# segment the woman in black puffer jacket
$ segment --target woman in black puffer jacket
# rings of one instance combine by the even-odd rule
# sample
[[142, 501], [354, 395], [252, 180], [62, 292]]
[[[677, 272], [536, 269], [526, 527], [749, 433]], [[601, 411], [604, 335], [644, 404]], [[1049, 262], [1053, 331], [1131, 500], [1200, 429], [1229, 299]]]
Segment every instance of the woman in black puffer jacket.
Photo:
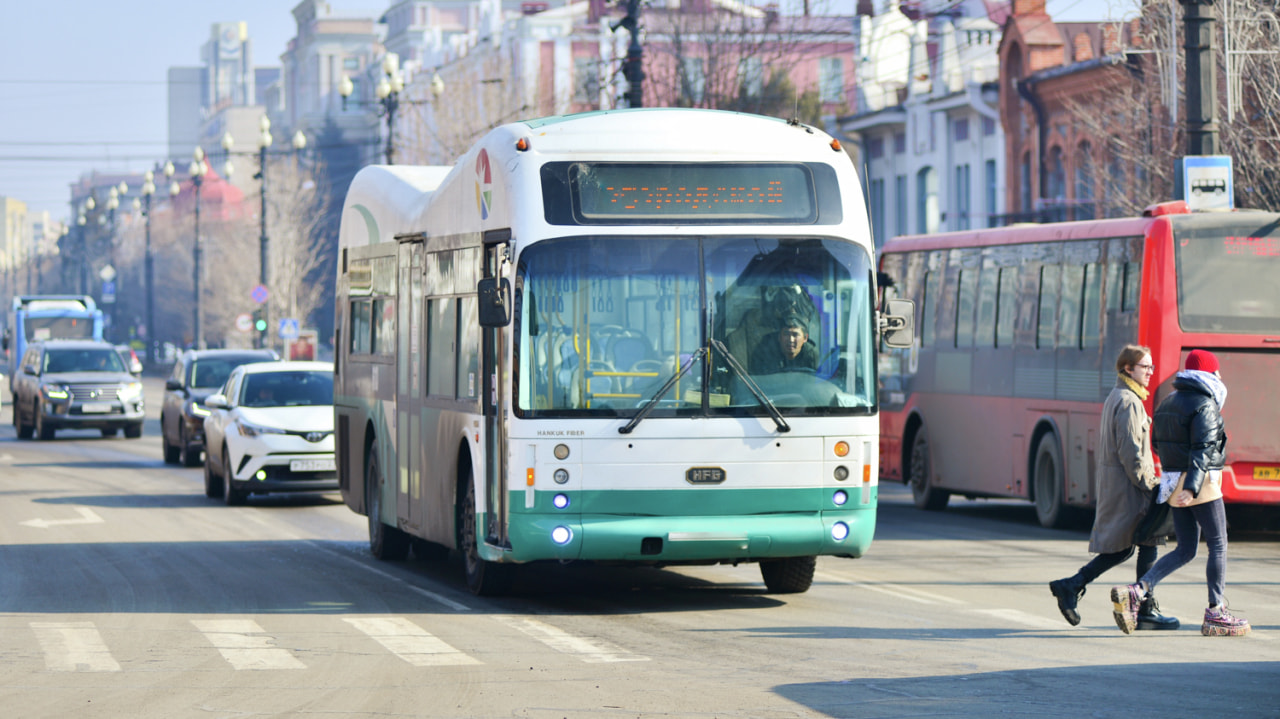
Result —
[[1159, 581], [1194, 559], [1202, 531], [1208, 548], [1207, 577], [1209, 606], [1206, 610], [1201, 630], [1205, 636], [1239, 636], [1249, 633], [1249, 623], [1230, 614], [1224, 606], [1224, 596], [1227, 543], [1226, 522], [1221, 489], [1221, 471], [1224, 466], [1226, 435], [1220, 411], [1228, 393], [1220, 377], [1217, 358], [1208, 351], [1196, 349], [1188, 355], [1184, 371], [1178, 373], [1173, 383], [1174, 393], [1165, 398], [1155, 411], [1152, 428], [1152, 445], [1161, 462], [1160, 499], [1171, 504], [1177, 543], [1175, 550], [1166, 554], [1136, 584], [1112, 588], [1115, 621], [1124, 633], [1131, 633], [1136, 625], [1139, 605]]

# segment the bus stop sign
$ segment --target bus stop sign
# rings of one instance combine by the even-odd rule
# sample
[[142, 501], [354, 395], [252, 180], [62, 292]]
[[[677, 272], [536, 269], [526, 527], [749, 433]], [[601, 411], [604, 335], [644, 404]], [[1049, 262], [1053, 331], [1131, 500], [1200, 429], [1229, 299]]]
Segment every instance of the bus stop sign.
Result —
[[1216, 210], [1229, 210], [1234, 208], [1232, 174], [1232, 158], [1228, 156], [1186, 156], [1181, 159], [1177, 167], [1178, 171], [1177, 186], [1191, 211]]

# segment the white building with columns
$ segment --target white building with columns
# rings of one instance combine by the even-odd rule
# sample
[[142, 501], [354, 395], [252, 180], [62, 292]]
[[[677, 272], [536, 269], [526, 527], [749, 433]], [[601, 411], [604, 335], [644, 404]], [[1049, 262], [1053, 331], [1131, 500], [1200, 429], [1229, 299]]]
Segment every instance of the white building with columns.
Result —
[[858, 114], [836, 119], [839, 132], [859, 143], [863, 165], [859, 169], [867, 191], [868, 209], [877, 246], [897, 235], [977, 228], [999, 222], [1004, 212], [1004, 136], [998, 112], [998, 47], [1003, 19], [1008, 13], [1008, 5], [971, 0], [958, 3], [930, 0], [919, 3], [920, 19], [908, 18], [894, 0], [876, 0], [877, 15], [862, 17], [857, 33], [858, 57]]

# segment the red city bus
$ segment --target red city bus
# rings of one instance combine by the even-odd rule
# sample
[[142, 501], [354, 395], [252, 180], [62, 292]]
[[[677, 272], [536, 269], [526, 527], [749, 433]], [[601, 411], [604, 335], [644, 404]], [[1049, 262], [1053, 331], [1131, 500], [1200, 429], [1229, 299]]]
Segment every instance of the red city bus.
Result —
[[1115, 358], [1126, 343], [1150, 346], [1155, 369], [1147, 413], [1171, 390], [1172, 380], [1191, 348], [1209, 348], [1218, 358], [1230, 394], [1223, 410], [1228, 436], [1223, 492], [1227, 502], [1261, 505], [1280, 504], [1280, 286], [1280, 214], [1267, 212], [1190, 213], [1184, 201], [1152, 205], [1141, 217], [1018, 226], [895, 238], [882, 249], [880, 267], [884, 296], [915, 299], [919, 324], [913, 348], [881, 351], [880, 477], [909, 484], [917, 507], [930, 510], [945, 509], [950, 496], [1023, 498], [1032, 502], [1043, 526], [1064, 526], [1093, 502], [1101, 404], [1115, 383]]

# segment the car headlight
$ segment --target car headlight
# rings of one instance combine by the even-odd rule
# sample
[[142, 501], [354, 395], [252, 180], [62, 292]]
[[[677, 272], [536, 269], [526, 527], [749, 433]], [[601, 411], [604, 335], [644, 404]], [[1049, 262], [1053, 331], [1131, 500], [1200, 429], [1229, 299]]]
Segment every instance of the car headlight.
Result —
[[189, 401], [186, 405], [186, 414], [190, 417], [203, 418], [208, 417], [212, 412], [195, 401]]
[[47, 399], [59, 401], [68, 399], [71, 395], [68, 389], [65, 385], [57, 384], [45, 384], [41, 386], [41, 391]]
[[122, 385], [117, 392], [119, 399], [123, 401], [129, 401], [141, 397], [143, 392], [143, 386], [141, 382], [130, 382]]
[[237, 422], [237, 429], [242, 436], [249, 437], [255, 437], [261, 434], [273, 434], [282, 435], [287, 433], [284, 429], [253, 424], [242, 419]]

